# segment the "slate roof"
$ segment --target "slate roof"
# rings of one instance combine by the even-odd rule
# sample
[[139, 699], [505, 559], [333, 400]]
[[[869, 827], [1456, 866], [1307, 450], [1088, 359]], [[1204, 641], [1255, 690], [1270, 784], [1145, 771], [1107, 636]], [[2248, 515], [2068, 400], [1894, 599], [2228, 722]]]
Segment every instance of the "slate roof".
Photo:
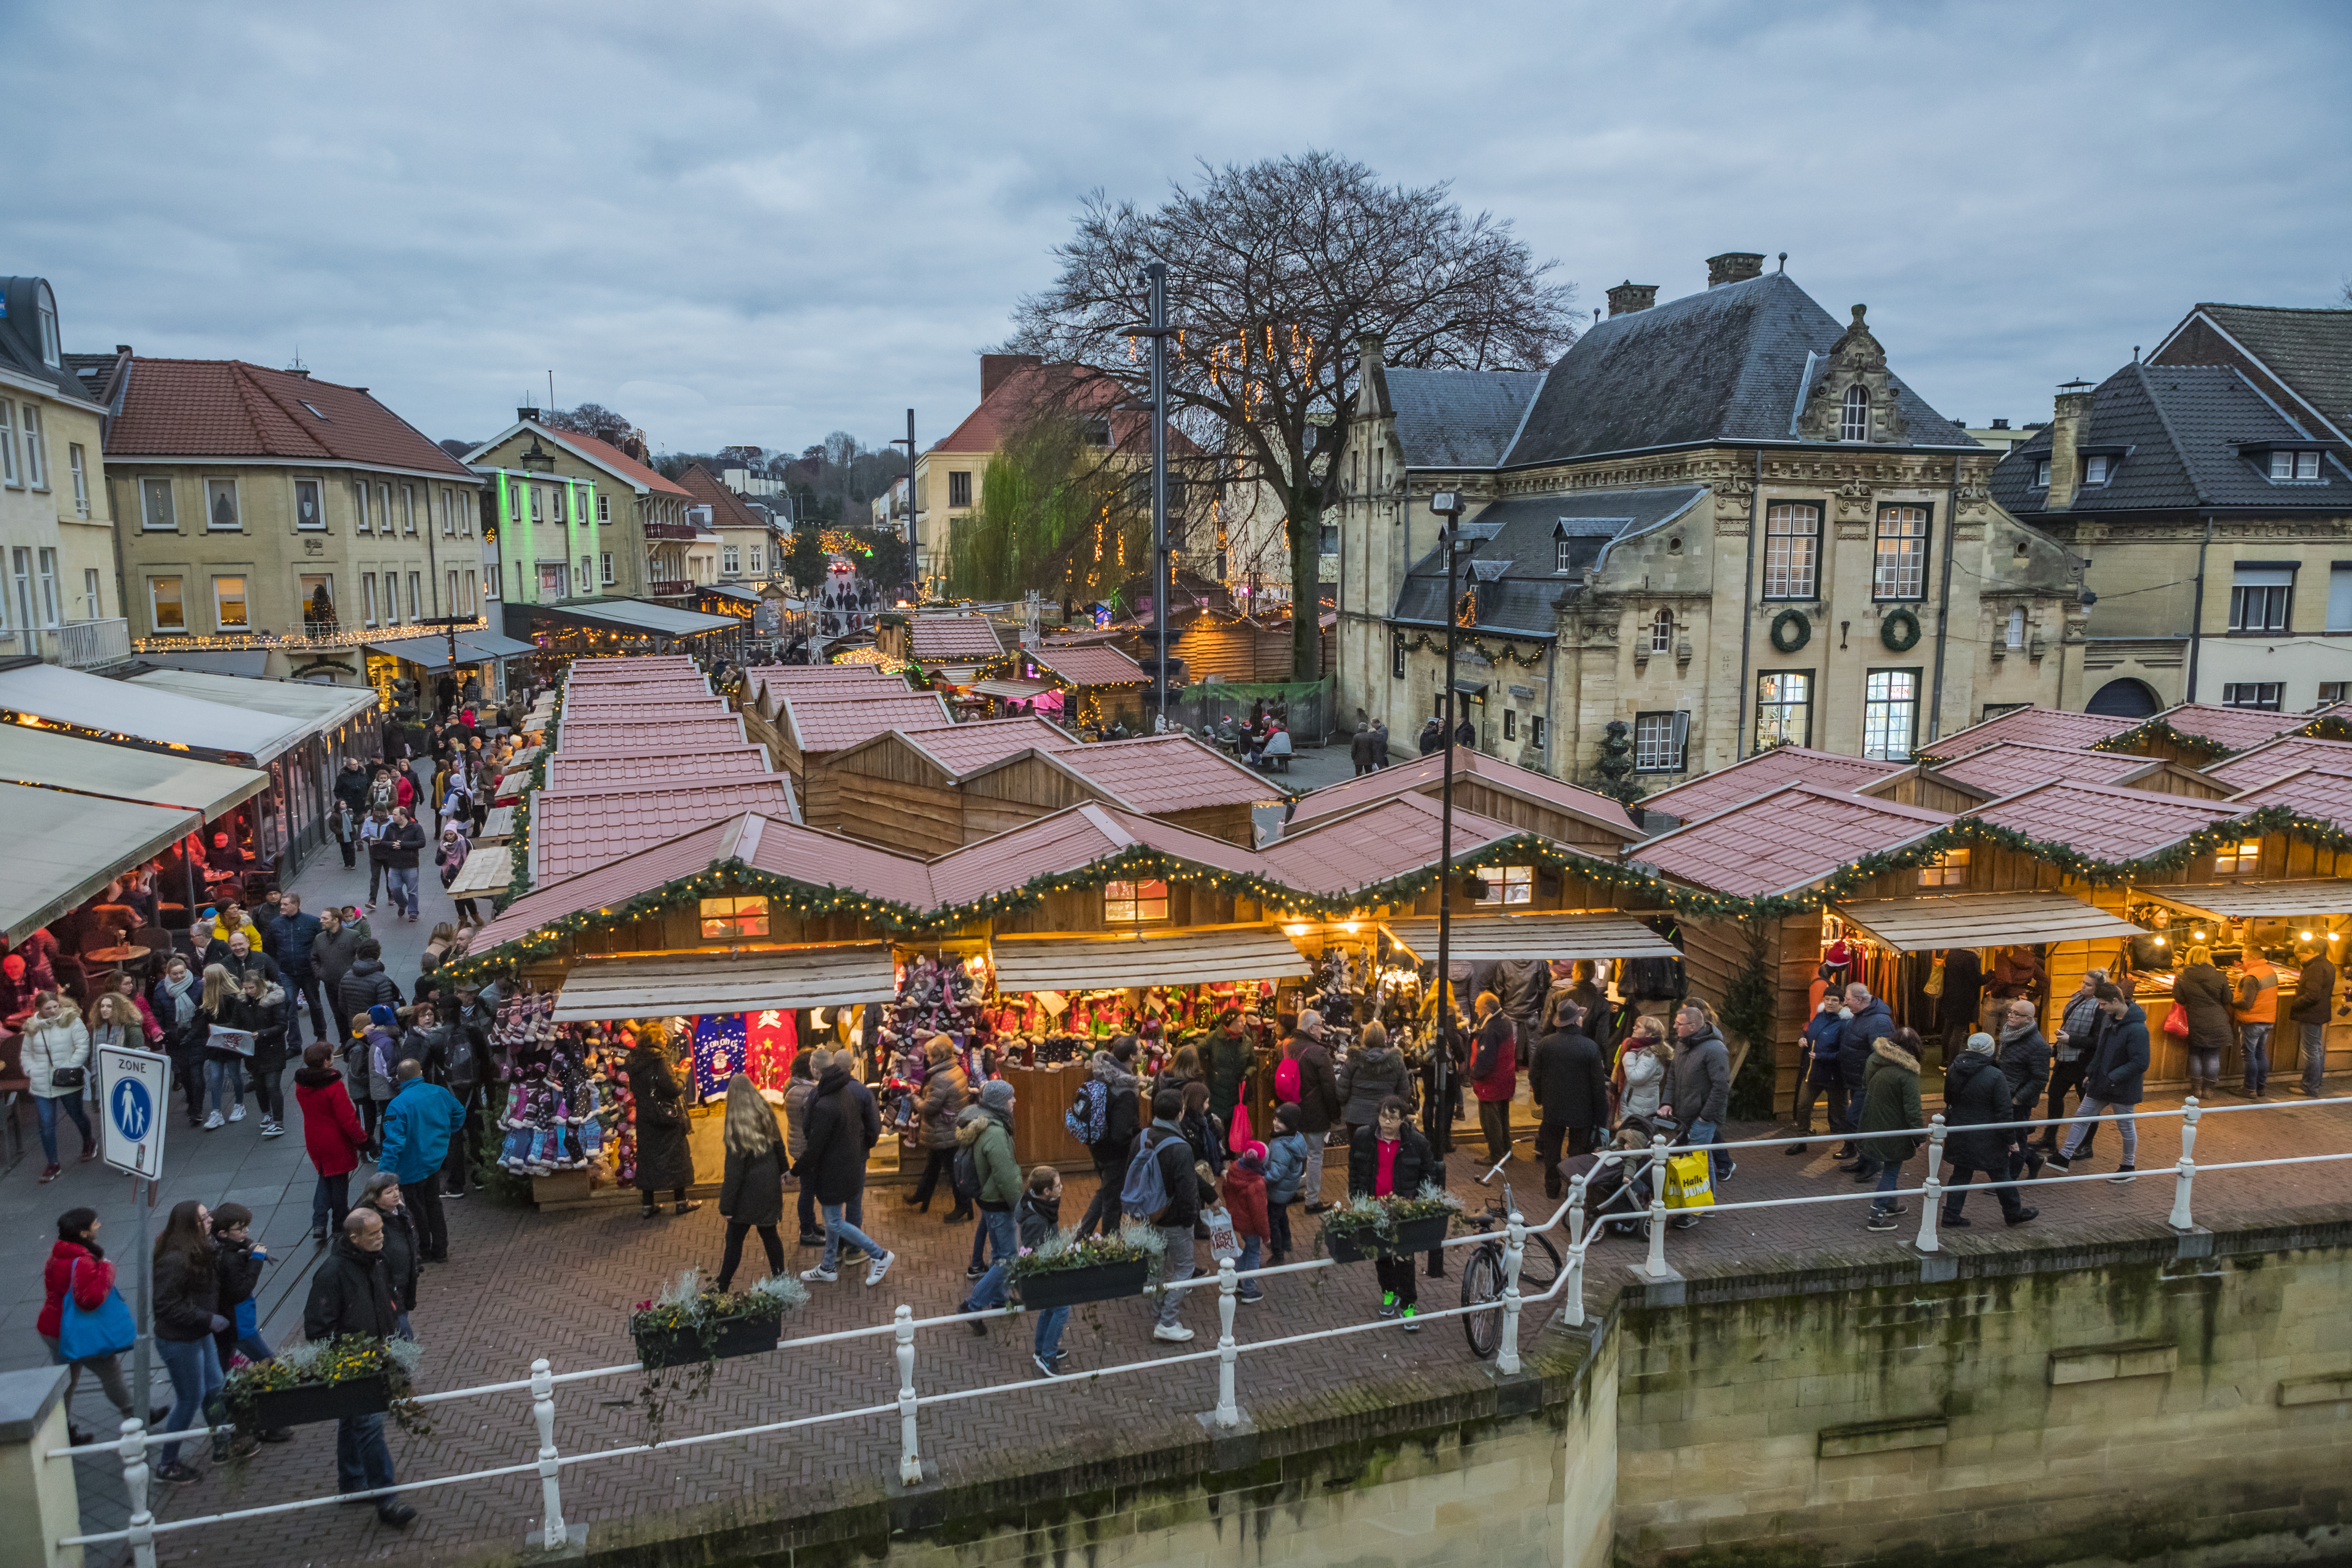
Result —
[[1850, 794], [1800, 782], [1676, 829], [1640, 847], [1637, 858], [1663, 874], [1694, 886], [1733, 896], [1752, 898], [1791, 892], [1826, 877], [1854, 858], [1905, 845], [1953, 822], [1950, 815]]
[[1696, 821], [1796, 783], [1804, 783], [1847, 794], [1904, 770], [1906, 763], [1867, 759], [1790, 745], [1758, 753], [1675, 787], [1643, 797], [1640, 803], [1646, 812], [1662, 812], [1685, 822]]
[[1957, 762], [1937, 766], [1937, 773], [2002, 797], [2042, 782], [2063, 779], [2119, 785], [2161, 763], [2160, 759], [2125, 753], [2064, 749], [2004, 742], [1971, 752]]
[[549, 761], [545, 786], [551, 790], [581, 791], [646, 786], [664, 783], [695, 784], [724, 779], [771, 776], [767, 761], [759, 746], [749, 744], [730, 748], [670, 748], [637, 752], [617, 756], [572, 756], [560, 752]]
[[2152, 854], [2202, 828], [2243, 814], [2243, 805], [2131, 790], [2105, 784], [2061, 780], [2038, 786], [1965, 814], [1969, 816], [2030, 835], [2037, 840], [2058, 842], [2088, 856], [2112, 861], [2132, 860]]
[[[2078, 489], [2068, 514], [2227, 507], [2352, 510], [2352, 479], [2340, 461], [2323, 459], [2318, 480], [2273, 483], [2268, 479], [2267, 456], [2244, 455], [2235, 444], [2273, 439], [2316, 441], [2322, 434], [2288, 416], [2234, 367], [2156, 365], [2134, 363], [2115, 373], [2094, 391], [2091, 416], [2077, 446], [2116, 458], [2113, 476], [2105, 486]], [[2010, 450], [1996, 466], [1990, 484], [1994, 500], [2016, 516], [2041, 515], [2047, 510], [2048, 491], [2034, 485], [2036, 466], [2050, 457], [2053, 437], [2048, 427]]]
[[2352, 774], [2352, 742], [2288, 735], [2245, 750], [2222, 762], [2202, 769], [2209, 775], [2241, 791], [2307, 767]]
[[249, 458], [293, 462], [329, 461], [406, 469], [479, 485], [479, 477], [363, 390], [242, 362], [135, 358], [130, 367], [121, 412], [108, 428], [105, 455], [113, 459], [184, 457]]
[[[40, 279], [30, 277], [0, 278], [0, 365], [50, 385], [60, 398], [81, 404], [103, 403], [103, 394], [79, 376], [77, 362], [99, 357], [68, 355], [59, 345], [59, 365], [51, 368], [42, 358], [37, 302]], [[113, 356], [106, 356], [104, 363], [112, 364]]]
[[1059, 677], [1067, 686], [1085, 687], [1141, 683], [1147, 678], [1136, 660], [1116, 647], [1097, 645], [1043, 647], [1028, 650], [1027, 658]]
[[[1465, 543], [1456, 551], [1459, 591], [1477, 582], [1476, 627], [1544, 637], [1556, 636], [1561, 595], [1581, 592], [1583, 569], [1598, 563], [1612, 543], [1680, 519], [1707, 493], [1704, 486], [1591, 491], [1512, 498], [1490, 503], [1464, 521]], [[1402, 623], [1438, 627], [1445, 625], [1445, 555], [1435, 548], [1412, 569], [1399, 589], [1393, 618]], [[1570, 570], [1558, 569], [1558, 542], [1564, 537], [1570, 546]]]
[[[1549, 372], [1520, 433], [1502, 461], [1510, 468], [1708, 441], [1793, 442], [1793, 424], [1814, 368], [1808, 355], [1825, 356], [1847, 329], [1784, 274], [1771, 273], [1603, 320], [1586, 329]], [[1897, 378], [1890, 378], [1914, 447], [1977, 448], [1964, 429], [1941, 416]], [[1875, 443], [1864, 450], [1903, 450]]]
[[2271, 805], [2283, 805], [2342, 826], [2352, 826], [2352, 775], [2311, 766], [2256, 786], [2232, 798], [2230, 804], [2238, 810], [2250, 811]]
[[1923, 760], [1958, 758], [1990, 745], [2009, 742], [2068, 750], [2084, 749], [2136, 727], [2139, 721], [2128, 718], [2029, 707], [2011, 710], [1915, 748], [1915, 754]]
[[2352, 310], [2279, 308], [2201, 302], [2193, 309], [2219, 327], [2342, 433], [2352, 436]]
[[2163, 722], [2183, 736], [2205, 740], [2227, 753], [2236, 753], [2309, 725], [2312, 716], [2199, 703], [2178, 705], [2145, 720], [2114, 738], [2117, 745], [2134, 744], [2137, 728]]
[[1383, 371], [1397, 436], [1408, 468], [1489, 468], [1497, 466], [1544, 379], [1544, 372], [1433, 370], [1386, 367]]
[[909, 647], [914, 658], [922, 664], [986, 661], [999, 657], [1005, 651], [993, 624], [981, 615], [919, 615], [913, 617], [909, 628]]
[[[1456, 748], [1455, 773], [1602, 828], [1631, 843], [1642, 835], [1619, 802], [1476, 751]], [[1442, 788], [1444, 761], [1442, 753], [1433, 753], [1318, 789], [1300, 797], [1291, 819], [1294, 825], [1315, 821], [1408, 793], [1426, 795]], [[1305, 829], [1293, 827], [1285, 837]]]
[[788, 732], [803, 753], [823, 753], [843, 750], [893, 729], [932, 728], [947, 721], [950, 716], [942, 700], [936, 694], [902, 691], [896, 694], [835, 698], [831, 692], [819, 696], [788, 689], [784, 697], [782, 720]]
[[779, 775], [695, 784], [667, 780], [647, 786], [586, 790], [542, 789], [532, 795], [530, 833], [534, 880], [559, 880], [575, 876], [707, 825], [751, 811], [794, 821], [799, 816], [789, 784]]

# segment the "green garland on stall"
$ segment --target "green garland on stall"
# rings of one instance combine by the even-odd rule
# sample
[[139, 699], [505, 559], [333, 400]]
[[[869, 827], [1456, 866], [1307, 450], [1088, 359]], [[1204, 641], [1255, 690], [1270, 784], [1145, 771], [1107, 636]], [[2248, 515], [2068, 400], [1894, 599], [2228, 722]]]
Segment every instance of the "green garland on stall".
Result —
[[560, 742], [559, 729], [569, 681], [569, 669], [567, 666], [564, 683], [556, 690], [555, 704], [542, 733], [543, 738], [513, 811], [513, 828], [509, 842], [509, 886], [495, 908], [500, 911], [530, 890], [530, 879], [528, 866], [528, 839], [530, 825], [530, 804], [532, 795], [543, 785], [547, 768]]
[[[2159, 715], [2111, 737], [2094, 742], [2088, 749], [2100, 752], [2127, 753], [2151, 742], [2208, 752], [2218, 759], [2245, 749], [2210, 737], [2183, 732]], [[2340, 715], [2322, 714], [2297, 727], [2283, 730], [2270, 740], [2295, 737], [2352, 742], [2352, 720]]]
[[[1507, 641], [1498, 649], [1490, 646], [1484, 637], [1474, 634], [1454, 637], [1456, 649], [1467, 647], [1492, 663], [1511, 665], [1520, 668], [1536, 668], [1543, 662], [1549, 649], [1539, 648], [1535, 652], [1522, 657]], [[1400, 637], [1399, 646], [1402, 651], [1410, 652], [1426, 649], [1444, 652], [1444, 638], [1423, 633], [1409, 640]]]

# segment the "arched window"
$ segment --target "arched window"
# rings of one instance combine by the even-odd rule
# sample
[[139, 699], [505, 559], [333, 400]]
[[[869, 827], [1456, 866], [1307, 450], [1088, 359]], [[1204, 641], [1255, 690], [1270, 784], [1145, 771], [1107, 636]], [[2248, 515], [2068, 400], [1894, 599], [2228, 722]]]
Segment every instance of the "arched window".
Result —
[[1654, 612], [1651, 628], [1650, 646], [1653, 652], [1661, 653], [1671, 652], [1675, 625], [1674, 611], [1662, 607]]
[[1841, 439], [1850, 441], [1867, 441], [1870, 432], [1870, 395], [1866, 386], [1858, 384], [1849, 387], [1843, 396], [1841, 428]]

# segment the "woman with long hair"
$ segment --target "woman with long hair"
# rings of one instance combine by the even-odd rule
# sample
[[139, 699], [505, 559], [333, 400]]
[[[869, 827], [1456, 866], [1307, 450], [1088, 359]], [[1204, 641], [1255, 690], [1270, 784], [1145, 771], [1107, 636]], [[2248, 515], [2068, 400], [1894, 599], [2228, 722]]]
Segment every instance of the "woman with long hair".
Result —
[[952, 1039], [944, 1035], [934, 1036], [924, 1047], [926, 1068], [919, 1097], [919, 1132], [928, 1158], [918, 1183], [902, 1202], [925, 1213], [942, 1175], [948, 1177], [952, 1191], [952, 1168], [956, 1144], [954, 1132], [956, 1118], [970, 1101], [968, 1077], [955, 1060]]
[[197, 1013], [198, 1038], [204, 1040], [203, 1061], [207, 1093], [208, 1113], [204, 1123], [205, 1130], [215, 1130], [228, 1121], [243, 1120], [240, 1053], [211, 1043], [211, 1027], [236, 1028], [235, 1020], [242, 1005], [241, 985], [225, 964], [211, 963], [204, 971], [202, 995]]
[[73, 997], [54, 990], [40, 994], [35, 1017], [26, 1025], [19, 1053], [35, 1105], [46, 1166], [38, 1181], [54, 1182], [61, 1171], [57, 1124], [60, 1113], [71, 1121], [79, 1132], [83, 1163], [97, 1157], [98, 1142], [83, 1107], [83, 1084], [91, 1055], [90, 1038]]
[[[62, 1347], [65, 1304], [69, 1297], [81, 1312], [97, 1312], [114, 1291], [115, 1270], [96, 1238], [102, 1223], [94, 1209], [76, 1206], [57, 1217], [58, 1236], [44, 1271], [45, 1300], [36, 1325], [53, 1363], [69, 1366], [66, 1401], [69, 1410], [84, 1369], [96, 1375], [107, 1399], [126, 1420], [137, 1413], [114, 1351], [67, 1362]], [[69, 1426], [69, 1440], [77, 1445], [91, 1441], [89, 1436]]]
[[[174, 1205], [153, 1248], [152, 1284], [152, 1326], [157, 1352], [163, 1361], [173, 1389], [174, 1399], [162, 1430], [175, 1433], [188, 1429], [220, 1390], [225, 1379], [213, 1336], [229, 1323], [219, 1312], [216, 1260], [205, 1205], [191, 1198]], [[199, 1472], [179, 1461], [179, 1443], [163, 1444], [155, 1479], [186, 1485], [199, 1479]]]
[[757, 1230], [772, 1275], [784, 1272], [784, 1254], [778, 1231], [783, 1214], [784, 1142], [773, 1108], [746, 1074], [739, 1072], [730, 1079], [726, 1097], [722, 1137], [726, 1161], [718, 1209], [728, 1221], [724, 1254], [716, 1284], [722, 1292], [728, 1289], [740, 1264], [747, 1232]]

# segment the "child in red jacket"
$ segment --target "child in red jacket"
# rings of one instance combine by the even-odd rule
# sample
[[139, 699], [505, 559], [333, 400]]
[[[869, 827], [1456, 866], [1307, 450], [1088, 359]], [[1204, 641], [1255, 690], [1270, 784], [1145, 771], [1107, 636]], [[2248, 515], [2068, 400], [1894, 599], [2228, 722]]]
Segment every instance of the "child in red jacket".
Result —
[[[1269, 1215], [1265, 1173], [1266, 1149], [1262, 1142], [1252, 1142], [1225, 1173], [1223, 1187], [1224, 1202], [1242, 1248], [1235, 1268], [1244, 1272], [1259, 1268], [1264, 1248], [1269, 1236]], [[1246, 1302], [1257, 1302], [1264, 1298], [1257, 1279], [1244, 1278], [1238, 1286], [1237, 1300]]]
[[318, 1174], [312, 1203], [312, 1240], [325, 1246], [332, 1231], [339, 1231], [349, 1210], [349, 1180], [367, 1139], [341, 1073], [331, 1065], [332, 1050], [325, 1041], [315, 1041], [305, 1049], [302, 1067], [295, 1074], [297, 1100], [302, 1114], [306, 1151]]

